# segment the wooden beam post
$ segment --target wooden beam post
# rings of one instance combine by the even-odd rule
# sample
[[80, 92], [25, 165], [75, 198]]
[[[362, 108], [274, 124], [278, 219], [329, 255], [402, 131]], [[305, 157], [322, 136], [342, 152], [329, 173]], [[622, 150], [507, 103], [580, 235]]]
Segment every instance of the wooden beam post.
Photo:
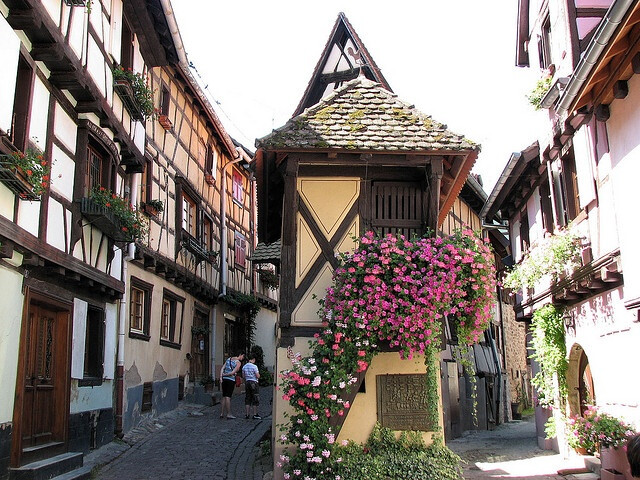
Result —
[[426, 227], [435, 234], [437, 232], [439, 211], [440, 211], [440, 197], [441, 183], [443, 175], [443, 161], [442, 157], [433, 157], [431, 160], [431, 166], [429, 176], [428, 197], [427, 223]]

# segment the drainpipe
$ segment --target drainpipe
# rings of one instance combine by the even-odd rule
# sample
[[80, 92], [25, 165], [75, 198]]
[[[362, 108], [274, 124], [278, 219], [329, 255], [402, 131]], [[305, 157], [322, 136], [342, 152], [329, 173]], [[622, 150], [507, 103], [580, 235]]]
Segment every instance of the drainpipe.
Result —
[[[123, 428], [124, 394], [124, 374], [125, 356], [124, 351], [125, 345], [126, 323], [126, 308], [129, 291], [125, 288], [124, 298], [120, 300], [119, 307], [119, 317], [117, 347], [116, 382], [116, 408], [115, 419], [116, 423], [115, 434], [119, 439], [124, 435]], [[126, 285], [128, 285], [128, 263], [135, 257], [135, 242], [129, 242], [127, 246], [126, 254], [123, 259], [122, 273], [122, 277]], [[141, 174], [135, 172], [131, 177], [130, 201], [132, 205], [137, 205]]]

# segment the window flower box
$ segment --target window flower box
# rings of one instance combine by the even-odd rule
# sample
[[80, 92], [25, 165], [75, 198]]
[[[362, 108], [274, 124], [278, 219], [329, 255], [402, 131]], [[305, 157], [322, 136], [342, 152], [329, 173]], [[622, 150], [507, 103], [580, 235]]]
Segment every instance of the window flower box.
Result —
[[34, 201], [39, 201], [42, 194], [45, 193], [50, 181], [50, 169], [41, 153], [31, 149], [25, 153], [19, 152], [15, 152], [10, 155], [0, 155], [0, 182], [4, 183], [7, 187], [22, 199]]
[[169, 119], [168, 115], [163, 114], [159, 114], [161, 115], [158, 115], [158, 120], [161, 125], [163, 129], [167, 131], [172, 129], [173, 126], [171, 121]]
[[153, 91], [149, 87], [145, 76], [139, 73], [128, 70], [125, 71], [121, 66], [113, 70], [114, 86], [114, 91], [119, 95], [123, 102], [124, 106], [134, 120], [142, 121], [152, 116], [154, 112], [153, 101]]
[[81, 213], [90, 220], [90, 223], [98, 228], [115, 241], [120, 242], [131, 242], [145, 237], [147, 232], [147, 226], [144, 220], [138, 211], [134, 210], [132, 206], [123, 198], [102, 187], [92, 190], [90, 197], [81, 198]]
[[200, 242], [193, 237], [189, 235], [183, 234], [183, 238], [181, 242], [181, 247], [193, 254], [196, 260], [196, 264], [202, 261], [210, 261], [209, 252]]
[[205, 181], [208, 185], [212, 186], [215, 185], [215, 180], [212, 174], [208, 173], [206, 173], [205, 176]]
[[162, 200], [151, 200], [147, 202], [142, 202], [140, 205], [141, 209], [149, 216], [157, 216], [163, 211], [164, 207]]

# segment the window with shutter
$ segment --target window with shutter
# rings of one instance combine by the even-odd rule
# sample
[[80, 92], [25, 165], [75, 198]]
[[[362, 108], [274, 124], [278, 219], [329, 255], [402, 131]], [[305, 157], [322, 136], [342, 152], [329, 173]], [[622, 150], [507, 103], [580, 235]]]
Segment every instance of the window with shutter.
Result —
[[246, 241], [244, 236], [240, 232], [235, 232], [235, 265], [240, 268], [245, 268], [246, 254]]

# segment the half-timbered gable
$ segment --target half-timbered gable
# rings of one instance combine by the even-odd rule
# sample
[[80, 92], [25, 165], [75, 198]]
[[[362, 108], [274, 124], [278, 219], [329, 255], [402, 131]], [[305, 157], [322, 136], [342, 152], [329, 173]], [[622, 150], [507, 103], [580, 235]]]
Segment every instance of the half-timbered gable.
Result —
[[[393, 93], [344, 15], [340, 15], [293, 119], [256, 142], [256, 174], [258, 190], [258, 231], [262, 247], [257, 258], [269, 259], [269, 250], [280, 244], [280, 291], [278, 309], [276, 370], [290, 369], [289, 347], [305, 356], [308, 349], [308, 341], [321, 327], [323, 319], [318, 316], [318, 299], [324, 297], [338, 263], [338, 254], [354, 249], [354, 239], [370, 229], [381, 235], [389, 233], [410, 236], [436, 233], [454, 204], [477, 157], [479, 146], [401, 100]], [[375, 375], [417, 371], [411, 362], [402, 362], [392, 354], [382, 354], [376, 367], [358, 377], [359, 382], [366, 382], [367, 392], [353, 393], [355, 403], [361, 406], [358, 414], [339, 419], [341, 437], [364, 441], [375, 420], [375, 413], [363, 406], [375, 404]], [[275, 408], [275, 422], [281, 422], [286, 416], [286, 405], [278, 399]], [[274, 454], [282, 453], [280, 445]]]

